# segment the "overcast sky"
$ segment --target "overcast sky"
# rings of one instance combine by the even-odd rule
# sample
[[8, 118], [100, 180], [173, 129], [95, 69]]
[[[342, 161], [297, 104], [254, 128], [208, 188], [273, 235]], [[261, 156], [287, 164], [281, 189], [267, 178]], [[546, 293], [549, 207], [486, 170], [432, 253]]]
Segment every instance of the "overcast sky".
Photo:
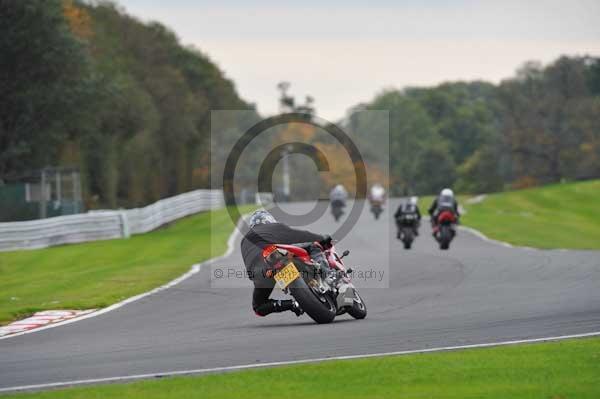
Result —
[[590, 54], [600, 56], [600, 0], [537, 0], [523, 1], [411, 0], [331, 1], [306, 0], [302, 2], [222, 0], [218, 2], [198, 0], [117, 0], [127, 11], [145, 21], [157, 20], [175, 30], [183, 44], [195, 46], [207, 54], [234, 81], [241, 96], [247, 101], [256, 103], [260, 112], [267, 116], [278, 111], [276, 84], [284, 79], [292, 83], [291, 93], [302, 99], [307, 93], [315, 97], [319, 116], [332, 120], [342, 118], [349, 107], [370, 100], [384, 88], [435, 84], [445, 81], [482, 79], [497, 82], [512, 75], [517, 67], [527, 60], [537, 60], [548, 63], [562, 54], [575, 55]]

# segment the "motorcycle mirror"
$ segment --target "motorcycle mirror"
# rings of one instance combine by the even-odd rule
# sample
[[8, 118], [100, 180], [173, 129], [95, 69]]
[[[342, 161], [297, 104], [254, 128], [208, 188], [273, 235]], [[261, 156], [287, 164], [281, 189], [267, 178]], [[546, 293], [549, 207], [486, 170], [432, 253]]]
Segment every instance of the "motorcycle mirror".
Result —
[[348, 256], [349, 254], [350, 256], [350, 251], [348, 250], [346, 250], [342, 255], [340, 259], [342, 259]]

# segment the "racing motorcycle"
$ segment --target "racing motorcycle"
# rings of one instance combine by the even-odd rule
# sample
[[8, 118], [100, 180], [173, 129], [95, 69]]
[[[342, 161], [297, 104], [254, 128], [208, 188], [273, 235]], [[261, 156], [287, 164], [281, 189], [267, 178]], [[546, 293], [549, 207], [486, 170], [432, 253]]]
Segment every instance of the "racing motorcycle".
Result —
[[335, 200], [331, 202], [331, 208], [332, 214], [336, 222], [338, 222], [341, 217], [343, 216], [344, 212], [345, 204], [343, 201], [339, 200]]
[[319, 324], [326, 324], [332, 322], [336, 316], [347, 313], [356, 319], [364, 319], [368, 313], [365, 303], [352, 283], [350, 277], [352, 273], [351, 269], [346, 270], [343, 260], [351, 252], [345, 251], [342, 256], [338, 255], [334, 246], [311, 256], [311, 249], [313, 242], [303, 244], [289, 245], [277, 244], [266, 247], [262, 254], [277, 285], [283, 292], [292, 296], [304, 311], [308, 315]]
[[371, 211], [373, 214], [376, 220], [378, 220], [383, 211], [383, 201], [373, 200], [371, 202]]
[[456, 227], [457, 219], [455, 213], [449, 210], [443, 210], [436, 216], [436, 221], [433, 227], [433, 234], [435, 238], [438, 242], [441, 250], [448, 250], [451, 242], [454, 238], [456, 234]]
[[411, 249], [413, 242], [415, 238], [415, 227], [418, 222], [417, 214], [403, 214], [398, 220], [397, 218], [398, 236], [397, 234], [398, 239], [402, 241], [406, 250]]

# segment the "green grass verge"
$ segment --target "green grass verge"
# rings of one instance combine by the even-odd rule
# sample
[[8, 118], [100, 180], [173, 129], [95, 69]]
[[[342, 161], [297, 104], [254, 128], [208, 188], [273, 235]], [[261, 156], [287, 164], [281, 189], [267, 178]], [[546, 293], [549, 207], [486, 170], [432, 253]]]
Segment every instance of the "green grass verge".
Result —
[[347, 361], [338, 361], [197, 377], [183, 377], [139, 382], [127, 384], [76, 388], [39, 393], [10, 395], [5, 398], [77, 399], [110, 398], [130, 399], [209, 398], [327, 398], [493, 398], [504, 399], [537, 398], [558, 399], [585, 398], [596, 399], [600, 397], [600, 339], [583, 339], [551, 343], [482, 349]]
[[481, 204], [465, 205], [468, 212], [463, 219], [464, 224], [480, 230], [491, 238], [515, 244], [543, 248], [600, 249], [600, 213], [598, 209], [600, 202], [600, 180], [586, 182], [562, 184], [492, 195], [488, 196]]
[[146, 234], [134, 236], [127, 240], [101, 241], [56, 247], [41, 250], [0, 253], [0, 325], [29, 315], [37, 311], [59, 309], [82, 309], [101, 308], [152, 289], [166, 283], [187, 271], [194, 264], [225, 252], [227, 239], [233, 230], [233, 225], [225, 209], [196, 215], [176, 222], [169, 226]]
[[[517, 245], [544, 248], [600, 249], [600, 180], [562, 184], [490, 195], [480, 204], [467, 205], [465, 196], [458, 197], [468, 213], [461, 219], [464, 225], [475, 228], [491, 238]], [[425, 211], [431, 203], [432, 197], [425, 197], [421, 201]]]

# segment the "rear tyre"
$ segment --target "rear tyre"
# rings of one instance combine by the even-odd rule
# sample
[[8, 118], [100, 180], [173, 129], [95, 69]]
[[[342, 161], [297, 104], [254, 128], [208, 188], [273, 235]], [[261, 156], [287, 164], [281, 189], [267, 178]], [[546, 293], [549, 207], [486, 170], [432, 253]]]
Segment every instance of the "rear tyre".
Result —
[[361, 297], [355, 289], [355, 299], [352, 308], [348, 309], [348, 314], [354, 318], [360, 320], [366, 318], [367, 314], [367, 309], [366, 305]]
[[402, 233], [403, 237], [404, 248], [408, 250], [409, 249], [411, 249], [414, 239], [412, 230], [408, 229], [409, 228], [404, 228], [403, 235]]
[[302, 309], [308, 315], [318, 324], [327, 324], [333, 321], [337, 312], [337, 308], [333, 300], [327, 295], [317, 295], [306, 283], [302, 278], [298, 278], [288, 287], [291, 294], [299, 304]]
[[334, 218], [336, 222], [338, 222], [343, 214], [343, 211], [340, 209], [334, 209], [332, 212]]
[[441, 225], [440, 236], [440, 249], [443, 250], [448, 250], [449, 248], [452, 237], [452, 233], [449, 227], [450, 226], [443, 225], [442, 227]]

